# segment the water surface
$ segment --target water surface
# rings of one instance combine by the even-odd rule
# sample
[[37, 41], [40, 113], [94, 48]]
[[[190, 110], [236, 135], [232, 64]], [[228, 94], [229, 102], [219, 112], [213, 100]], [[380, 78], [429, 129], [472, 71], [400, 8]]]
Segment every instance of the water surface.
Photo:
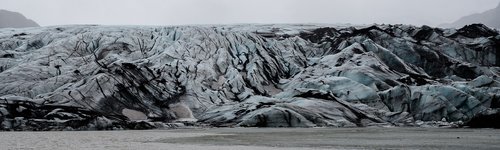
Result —
[[83, 131], [49, 132], [0, 132], [0, 141], [1, 149], [45, 149], [49, 150], [56, 149], [92, 149], [128, 149], [132, 150], [143, 149], [174, 149], [178, 150], [189, 149], [201, 149], [208, 150], [225, 149], [229, 150], [278, 149], [448, 149], [452, 150], [459, 149], [472, 149], [476, 150], [487, 149], [500, 149], [500, 130], [488, 129], [438, 129], [416, 128], [292, 128], [213, 128], [209, 129], [188, 129], [166, 130], [128, 131]]

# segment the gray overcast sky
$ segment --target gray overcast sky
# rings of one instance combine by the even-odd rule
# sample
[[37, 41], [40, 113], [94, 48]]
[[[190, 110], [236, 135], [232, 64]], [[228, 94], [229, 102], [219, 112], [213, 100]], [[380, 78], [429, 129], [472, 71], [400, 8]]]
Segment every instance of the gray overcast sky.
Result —
[[34, 20], [43, 26], [67, 24], [95, 24], [118, 25], [168, 25], [191, 24], [221, 24], [244, 23], [345, 23], [360, 24], [383, 23], [425, 24], [434, 25], [451, 22], [463, 16], [474, 13], [478, 13], [497, 7], [500, 0], [0, 0], [0, 9], [5, 9], [22, 13], [29, 18]]

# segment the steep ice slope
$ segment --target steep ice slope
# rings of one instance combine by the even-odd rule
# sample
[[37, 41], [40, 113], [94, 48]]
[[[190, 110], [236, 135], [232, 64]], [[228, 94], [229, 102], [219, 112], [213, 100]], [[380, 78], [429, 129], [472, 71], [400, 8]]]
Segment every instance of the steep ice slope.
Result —
[[[384, 25], [356, 28], [352, 27], [340, 28], [294, 25], [241, 25], [237, 26], [191, 26], [169, 27], [73, 26], [47, 27], [34, 29], [0, 30], [0, 97], [8, 102], [25, 100], [44, 105], [73, 106], [85, 108], [114, 120], [126, 117], [125, 110], [132, 110], [136, 113], [144, 113], [149, 119], [157, 121], [198, 121], [216, 126], [277, 126], [289, 127], [334, 126], [340, 127], [382, 124], [405, 125], [412, 124], [414, 120], [430, 120], [467, 121], [488, 109], [499, 107], [499, 53], [500, 37], [497, 32], [481, 25], [471, 25], [458, 30], [449, 30], [426, 27], [418, 27], [399, 25]], [[13, 109], [4, 104], [1, 109], [4, 122], [16, 122], [17, 111], [22, 112], [30, 109]], [[75, 120], [83, 117], [67, 117], [70, 112], [52, 111], [59, 114], [59, 120]], [[24, 115], [25, 119], [40, 115]]]

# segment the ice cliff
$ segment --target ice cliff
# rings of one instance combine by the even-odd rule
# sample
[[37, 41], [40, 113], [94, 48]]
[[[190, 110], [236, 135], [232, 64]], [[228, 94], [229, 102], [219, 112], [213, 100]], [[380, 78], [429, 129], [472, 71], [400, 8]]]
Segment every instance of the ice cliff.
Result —
[[[310, 127], [319, 126], [346, 127], [379, 125], [412, 126], [421, 121], [461, 122], [466, 124], [479, 117], [497, 116], [500, 105], [500, 33], [479, 23], [458, 29], [446, 29], [400, 25], [379, 25], [359, 27], [331, 27], [316, 25], [239, 25], [152, 27], [130, 26], [61, 26], [19, 29], [0, 29], [0, 102], [0, 113], [3, 129], [9, 129], [35, 126], [41, 122], [54, 126], [60, 125], [73, 127], [107, 125], [117, 121], [129, 121], [136, 117], [161, 122], [187, 122], [196, 121], [214, 126], [285, 127]], [[500, 120], [491, 120], [492, 124]]]

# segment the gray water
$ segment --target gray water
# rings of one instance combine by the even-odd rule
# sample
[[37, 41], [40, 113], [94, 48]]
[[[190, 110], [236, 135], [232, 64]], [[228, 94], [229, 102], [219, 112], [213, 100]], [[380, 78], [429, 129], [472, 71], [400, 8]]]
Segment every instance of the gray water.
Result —
[[177, 150], [190, 149], [216, 150], [221, 149], [226, 150], [283, 149], [451, 149], [472, 149], [476, 150], [487, 149], [500, 149], [500, 130], [488, 129], [438, 129], [416, 128], [296, 128], [292, 129], [288, 128], [213, 128], [211, 129], [188, 129], [166, 130], [128, 131], [99, 131], [33, 132], [0, 132], [0, 149], [32, 149], [37, 150], [41, 149], [48, 150], [59, 149], [63, 150], [76, 149], [98, 150], [103, 149], [124, 150], [173, 149]]

